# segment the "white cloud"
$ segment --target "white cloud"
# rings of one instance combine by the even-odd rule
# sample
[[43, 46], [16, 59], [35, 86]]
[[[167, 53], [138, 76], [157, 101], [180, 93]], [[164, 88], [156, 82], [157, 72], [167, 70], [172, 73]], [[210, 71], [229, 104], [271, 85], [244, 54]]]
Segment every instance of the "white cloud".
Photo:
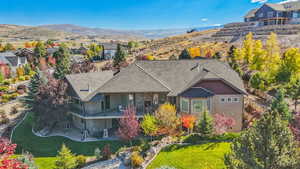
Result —
[[281, 4], [291, 2], [298, 1], [300, 0], [285, 0], [279, 3]]
[[268, 1], [269, 0], [251, 0], [251, 3], [264, 3]]
[[221, 26], [223, 24], [214, 24], [211, 26]]
[[204, 22], [208, 21], [208, 19], [206, 18], [202, 18], [201, 21]]

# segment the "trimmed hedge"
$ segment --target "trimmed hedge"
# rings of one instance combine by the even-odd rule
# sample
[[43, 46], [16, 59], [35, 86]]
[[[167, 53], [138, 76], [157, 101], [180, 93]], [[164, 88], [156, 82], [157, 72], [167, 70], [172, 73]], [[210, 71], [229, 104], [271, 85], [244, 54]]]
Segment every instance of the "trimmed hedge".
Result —
[[222, 135], [207, 136], [203, 136], [199, 134], [192, 134], [187, 136], [183, 136], [181, 139], [183, 143], [197, 144], [209, 141], [209, 142], [213, 141], [218, 142], [230, 142], [239, 137], [240, 135], [240, 133], [226, 133]]

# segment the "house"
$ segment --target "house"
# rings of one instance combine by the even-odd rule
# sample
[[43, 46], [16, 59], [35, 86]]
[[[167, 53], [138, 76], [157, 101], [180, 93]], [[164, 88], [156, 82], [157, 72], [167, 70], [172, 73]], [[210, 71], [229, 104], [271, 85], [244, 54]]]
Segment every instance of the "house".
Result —
[[0, 61], [2, 61], [2, 62], [7, 64], [13, 68], [16, 67], [23, 65], [27, 63], [27, 59], [26, 57], [17, 55], [17, 52], [19, 51], [14, 52], [10, 51], [6, 52], [4, 52], [0, 53]]
[[269, 25], [273, 25], [294, 24], [299, 24], [300, 22], [300, 1], [292, 1], [290, 2], [282, 3], [278, 4], [274, 3], [267, 3], [263, 4], [260, 8], [250, 10], [245, 16], [244, 19], [245, 22], [257, 22], [262, 26]]
[[206, 110], [211, 114], [218, 113], [223, 113], [234, 118], [237, 122], [232, 131], [240, 131], [242, 126], [242, 119], [244, 108], [244, 96], [246, 92], [244, 88], [243, 83], [239, 76], [228, 64], [216, 60], [204, 59], [202, 60], [183, 60], [161, 61], [137, 61], [118, 72], [108, 71], [69, 75], [66, 76], [66, 80], [69, 84], [68, 92], [72, 99], [70, 113], [72, 117], [74, 126], [91, 134], [94, 134], [105, 129], [114, 129], [118, 127], [118, 121], [122, 116], [122, 111], [129, 105], [135, 106], [137, 111], [137, 117], [141, 118], [147, 113], [152, 113], [157, 109], [159, 105], [164, 103], [169, 102], [175, 105], [180, 113], [192, 114], [201, 118], [201, 113]]
[[101, 44], [103, 47], [103, 57], [105, 60], [112, 59], [113, 59], [114, 55], [115, 56], [117, 49], [117, 44], [113, 43], [105, 43]]

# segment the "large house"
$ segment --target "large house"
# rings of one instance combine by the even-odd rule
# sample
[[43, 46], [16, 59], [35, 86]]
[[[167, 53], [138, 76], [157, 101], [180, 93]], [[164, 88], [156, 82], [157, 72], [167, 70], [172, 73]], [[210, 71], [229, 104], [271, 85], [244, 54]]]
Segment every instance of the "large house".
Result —
[[260, 25], [272, 25], [293, 24], [299, 24], [300, 22], [300, 1], [291, 1], [293, 2], [279, 3], [281, 4], [271, 3], [267, 3], [263, 4], [260, 8], [250, 10], [245, 16], [244, 19], [245, 22], [256, 22]]
[[202, 112], [207, 111], [212, 114], [217, 113], [223, 113], [234, 118], [237, 122], [232, 131], [237, 131], [241, 130], [244, 107], [244, 96], [246, 92], [242, 81], [237, 73], [231, 69], [229, 65], [220, 61], [207, 59], [208, 60], [183, 60], [161, 61], [137, 61], [118, 72], [106, 71], [81, 74], [66, 75], [66, 79], [69, 84], [68, 92], [72, 98], [71, 112], [73, 125], [83, 131], [87, 131], [91, 134], [101, 132], [105, 129], [118, 128], [118, 121], [122, 116], [122, 112], [128, 105], [132, 105], [136, 107], [138, 117], [141, 118], [147, 113], [153, 113], [159, 105], [168, 102], [176, 105], [179, 113], [192, 114], [200, 118]]
[[0, 63], [1, 65], [5, 65], [10, 67], [12, 71], [15, 71], [17, 67], [24, 65], [27, 63], [27, 58], [25, 56], [21, 56], [17, 54], [21, 51], [19, 49], [18, 51], [14, 51], [13, 53], [13, 51], [1, 52], [0, 55]]

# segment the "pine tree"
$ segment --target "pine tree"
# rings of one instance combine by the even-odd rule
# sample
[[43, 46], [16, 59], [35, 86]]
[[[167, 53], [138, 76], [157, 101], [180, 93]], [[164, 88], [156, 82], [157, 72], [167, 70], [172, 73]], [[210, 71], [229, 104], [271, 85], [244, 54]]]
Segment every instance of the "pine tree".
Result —
[[227, 167], [227, 169], [292, 169], [297, 168], [299, 156], [297, 149], [297, 145], [291, 132], [288, 126], [288, 121], [282, 120], [278, 112], [273, 111], [266, 114], [260, 120], [255, 123], [253, 127], [243, 132], [240, 137], [235, 140], [231, 146], [231, 152], [225, 155], [225, 164]]
[[271, 105], [271, 110], [279, 113], [281, 116], [283, 120], [289, 120], [287, 121], [291, 120], [292, 116], [292, 114], [290, 110], [289, 111], [289, 106], [287, 102], [283, 99], [285, 99], [285, 93], [284, 89], [279, 89], [277, 94], [276, 95], [276, 96]]
[[201, 118], [198, 128], [199, 126], [199, 133], [203, 135], [204, 136], [210, 136], [213, 132], [213, 121], [211, 116], [209, 115], [207, 111], [204, 111], [203, 114], [202, 120]]
[[57, 62], [54, 74], [54, 77], [58, 79], [62, 79], [66, 76], [65, 75], [70, 73], [71, 64], [70, 57], [70, 53], [68, 47], [64, 44], [62, 44], [59, 48], [59, 50], [54, 53], [54, 56]]
[[293, 111], [297, 112], [297, 107], [298, 103], [297, 105], [299, 98], [300, 100], [300, 79], [297, 79], [296, 81], [289, 84], [287, 91], [288, 95], [294, 102], [295, 110]]
[[39, 88], [40, 85], [45, 82], [45, 80], [42, 76], [44, 75], [42, 73], [37, 67], [36, 72], [32, 78], [31, 79], [29, 83], [28, 90], [28, 95], [24, 97], [23, 103], [24, 102], [27, 108], [32, 109], [34, 109], [33, 108], [35, 104], [36, 98]]
[[184, 49], [179, 56], [180, 61], [181, 60], [186, 59], [191, 59], [191, 56], [188, 50], [186, 49]]
[[113, 61], [113, 65], [115, 66], [119, 66], [120, 63], [125, 61], [126, 57], [126, 52], [122, 48], [120, 44], [117, 45], [117, 50]]
[[55, 169], [73, 169], [77, 167], [76, 156], [63, 144], [55, 162]]

